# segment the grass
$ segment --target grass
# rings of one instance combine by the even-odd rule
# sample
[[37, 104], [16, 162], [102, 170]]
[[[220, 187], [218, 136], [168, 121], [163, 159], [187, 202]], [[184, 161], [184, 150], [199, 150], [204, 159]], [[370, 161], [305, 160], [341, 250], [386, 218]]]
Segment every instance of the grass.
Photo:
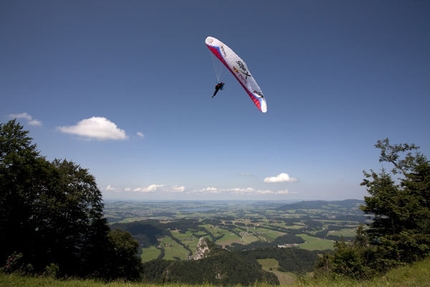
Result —
[[157, 259], [161, 252], [159, 249], [154, 246], [151, 246], [147, 248], [143, 248], [142, 253], [142, 254], [141, 258], [142, 262], [147, 262], [154, 259]]
[[[290, 285], [285, 285], [292, 287], [371, 287], [430, 287], [430, 257], [425, 260], [414, 264], [410, 266], [406, 266], [395, 269], [382, 276], [366, 281], [356, 281], [340, 277], [333, 279], [323, 278], [325, 279], [318, 279], [306, 278], [302, 280], [298, 280]], [[0, 273], [0, 286], [5, 287], [95, 287], [160, 287], [160, 285], [153, 284], [133, 283], [115, 282], [106, 284], [102, 282], [91, 280], [56, 280], [51, 278], [37, 277], [26, 277], [13, 274], [6, 274]], [[162, 287], [190, 287], [193, 285], [181, 284], [163, 284]], [[253, 287], [273, 287], [275, 286], [262, 283], [260, 284], [254, 284]], [[270, 260], [264, 262], [265, 265], [275, 266], [274, 262]], [[215, 287], [215, 285], [206, 284], [202, 287]]]
[[355, 237], [356, 235], [356, 228], [352, 228], [348, 229], [345, 228], [337, 231], [329, 231], [328, 235], [336, 236], [351, 237]]
[[176, 257], [182, 260], [186, 260], [189, 253], [182, 245], [180, 245], [170, 237], [164, 237], [160, 242], [160, 243], [163, 247], [165, 250], [165, 255], [162, 259], [169, 260], [175, 260], [175, 256]]
[[194, 251], [198, 243], [199, 239], [199, 238], [193, 236], [192, 232], [188, 231], [185, 233], [181, 233], [178, 231], [171, 231], [172, 236], [173, 236], [193, 251]]
[[298, 234], [298, 236], [302, 238], [305, 242], [306, 243], [299, 244], [300, 248], [308, 250], [322, 250], [333, 249], [333, 246], [334, 242], [330, 240], [325, 240], [305, 234]]
[[278, 237], [286, 234], [287, 233], [272, 230], [264, 228], [258, 227], [250, 229], [250, 232], [254, 232], [255, 233], [261, 238], [265, 238], [266, 241], [271, 242], [275, 240]]
[[285, 272], [278, 271], [279, 264], [277, 260], [273, 258], [268, 258], [266, 259], [259, 259], [257, 260], [260, 265], [261, 265], [263, 270], [274, 273], [278, 278], [279, 281], [281, 285], [290, 285], [295, 282], [296, 277], [294, 274]]

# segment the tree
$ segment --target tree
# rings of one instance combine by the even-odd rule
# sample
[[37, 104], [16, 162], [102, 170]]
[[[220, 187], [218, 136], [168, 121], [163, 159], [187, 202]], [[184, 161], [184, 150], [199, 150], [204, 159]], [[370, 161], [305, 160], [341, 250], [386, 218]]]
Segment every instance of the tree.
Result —
[[26, 254], [25, 259], [34, 263], [34, 258], [40, 250], [34, 245], [43, 244], [43, 239], [39, 234], [39, 227], [38, 223], [41, 222], [41, 216], [35, 216], [35, 213], [42, 212], [40, 194], [44, 192], [47, 188], [50, 175], [53, 171], [50, 165], [39, 153], [36, 148], [31, 142], [32, 139], [28, 136], [28, 131], [24, 131], [22, 126], [14, 120], [12, 120], [5, 124], [0, 124], [0, 237], [2, 241], [2, 248], [0, 248], [0, 261], [4, 263], [7, 257], [17, 253], [22, 254]]
[[363, 225], [357, 229], [357, 233], [353, 242], [346, 242], [342, 239], [335, 244], [335, 250], [333, 255], [324, 255], [317, 264], [318, 274], [340, 274], [360, 279], [370, 277], [380, 272], [384, 272], [393, 267], [418, 260], [430, 255], [430, 164], [426, 157], [417, 151], [419, 147], [413, 144], [403, 144], [391, 145], [388, 139], [379, 140], [375, 146], [381, 150], [379, 161], [385, 163], [389, 163], [393, 166], [390, 171], [383, 167], [379, 173], [372, 170], [368, 172], [364, 171], [365, 180], [360, 184], [365, 187], [370, 195], [364, 198], [365, 204], [360, 207], [364, 213], [370, 215], [372, 221], [365, 229]]
[[[57, 159], [50, 162], [40, 155], [28, 134], [15, 119], [5, 124], [0, 124], [0, 237], [2, 241], [0, 252], [0, 262], [14, 262], [14, 267], [29, 266], [25, 270], [41, 274], [47, 266], [59, 276], [97, 277], [110, 280], [117, 275], [124, 279], [137, 278], [140, 266], [135, 260], [137, 256], [136, 242], [126, 235], [117, 232], [112, 235], [103, 213], [102, 195], [96, 184], [95, 178], [87, 170], [70, 161]], [[123, 268], [123, 272], [110, 272], [112, 264], [119, 264], [116, 269]], [[123, 256], [131, 256], [126, 261]]]
[[120, 278], [133, 281], [140, 278], [143, 266], [140, 258], [137, 254], [139, 243], [129, 232], [118, 229], [113, 229], [109, 234], [110, 247], [107, 251], [106, 262], [106, 274], [103, 276], [108, 279], [113, 279]]
[[364, 172], [365, 178], [361, 184], [366, 187], [371, 196], [365, 197], [365, 204], [361, 208], [365, 213], [373, 216], [373, 220], [367, 231], [374, 245], [378, 247], [378, 251], [382, 255], [382, 261], [386, 268], [403, 263], [413, 262], [430, 254], [430, 163], [424, 155], [418, 152], [411, 153], [420, 148], [412, 144], [403, 144], [391, 145], [388, 139], [378, 141], [375, 146], [381, 150], [379, 161], [391, 163], [393, 167], [389, 173], [384, 169], [378, 174], [371, 169], [370, 173]]
[[357, 228], [355, 240], [347, 242], [341, 236], [341, 239], [335, 243], [335, 251], [331, 259], [331, 268], [334, 273], [346, 275], [349, 277], [360, 280], [370, 278], [378, 272], [375, 249], [373, 246], [369, 245], [369, 240], [363, 225], [361, 225]]
[[87, 170], [72, 162], [65, 160], [59, 160], [55, 159], [52, 163], [57, 172], [56, 178], [51, 178], [53, 182], [51, 191], [52, 195], [46, 206], [51, 209], [50, 220], [54, 228], [54, 235], [55, 241], [52, 246], [53, 251], [56, 255], [55, 261], [60, 265], [60, 270], [65, 274], [79, 274], [84, 276], [94, 272], [98, 273], [101, 268], [99, 258], [95, 258], [103, 253], [103, 249], [108, 247], [108, 237], [109, 228], [103, 214], [103, 210], [102, 195], [96, 184], [94, 176], [90, 175]]

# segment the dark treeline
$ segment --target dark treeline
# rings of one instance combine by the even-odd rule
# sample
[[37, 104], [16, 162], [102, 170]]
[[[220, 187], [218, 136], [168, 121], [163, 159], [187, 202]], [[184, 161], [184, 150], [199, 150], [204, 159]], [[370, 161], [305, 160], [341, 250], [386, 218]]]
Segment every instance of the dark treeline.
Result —
[[224, 286], [241, 284], [244, 285], [251, 285], [257, 282], [266, 282], [270, 284], [279, 285], [277, 277], [273, 274], [262, 270], [255, 257], [239, 252], [232, 252], [220, 249], [208, 240], [207, 241], [210, 251], [207, 257], [199, 260], [179, 261], [153, 260], [144, 264], [143, 271], [143, 278], [144, 282], [153, 283], [181, 283], [199, 285], [207, 283], [211, 284]]
[[121, 229], [131, 233], [133, 237], [137, 239], [140, 243], [142, 247], [148, 247], [152, 245], [158, 245], [158, 238], [165, 236], [167, 236], [171, 233], [163, 226], [159, 227], [160, 223], [155, 220], [147, 220], [145, 221], [134, 222], [128, 223], [124, 223], [112, 224], [111, 228]]
[[95, 182], [95, 178], [77, 164], [66, 160], [48, 161], [40, 155], [28, 134], [21, 125], [12, 120], [5, 124], [0, 124], [0, 236], [1, 240], [0, 257], [0, 266], [2, 272], [13, 272], [17, 271], [28, 274], [46, 274], [62, 277], [70, 276], [100, 278], [106, 280], [121, 278], [132, 280], [140, 279], [141, 265], [140, 259], [137, 255], [138, 241], [133, 238], [130, 233], [120, 230], [111, 230], [103, 214], [102, 196]]
[[247, 251], [243, 252], [246, 257], [257, 259], [273, 258], [277, 260], [279, 264], [279, 271], [290, 272], [302, 274], [313, 271], [318, 258], [319, 251], [310, 251], [302, 249], [294, 248], [284, 248], [271, 247], [267, 248], [260, 248]]
[[273, 258], [277, 260], [279, 264], [279, 271], [287, 271], [301, 274], [312, 271], [318, 258], [318, 252], [314, 251], [313, 252], [301, 249], [288, 249], [272, 247], [266, 248], [261, 248], [243, 252], [222, 250], [207, 239], [207, 242], [210, 247], [210, 252], [207, 257], [200, 260], [192, 261], [183, 261], [177, 262], [162, 260], [154, 260], [144, 264], [144, 281], [150, 283], [156, 283], [179, 282], [189, 284], [201, 284], [205, 283], [227, 285], [231, 285], [240, 284], [247, 285], [262, 281], [272, 284], [279, 284], [277, 277], [271, 273], [262, 271], [257, 259]]

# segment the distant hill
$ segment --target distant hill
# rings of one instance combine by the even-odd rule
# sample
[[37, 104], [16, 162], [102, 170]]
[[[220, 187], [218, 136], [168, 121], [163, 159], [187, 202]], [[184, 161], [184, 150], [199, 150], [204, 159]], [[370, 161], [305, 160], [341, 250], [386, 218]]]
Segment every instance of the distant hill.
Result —
[[350, 199], [339, 201], [325, 201], [321, 200], [309, 201], [304, 201], [286, 204], [277, 208], [279, 210], [286, 210], [284, 211], [293, 210], [301, 210], [318, 209], [322, 210], [345, 209], [356, 210], [362, 212], [358, 209], [360, 205], [364, 204], [364, 200]]

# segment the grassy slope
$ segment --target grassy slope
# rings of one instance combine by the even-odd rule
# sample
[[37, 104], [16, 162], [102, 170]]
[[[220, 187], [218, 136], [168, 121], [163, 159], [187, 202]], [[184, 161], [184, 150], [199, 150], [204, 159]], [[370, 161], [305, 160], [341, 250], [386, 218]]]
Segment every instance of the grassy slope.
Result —
[[[358, 282], [339, 278], [335, 280], [316, 280], [307, 279], [302, 282], [297, 282], [294, 284], [285, 286], [298, 287], [306, 286], [315, 287], [364, 287], [368, 286], [383, 287], [401, 287], [430, 286], [430, 257], [425, 260], [417, 263], [412, 266], [406, 266], [391, 271], [382, 277], [375, 278], [374, 280]], [[99, 282], [87, 280], [86, 281], [78, 280], [70, 280], [60, 281], [48, 278], [32, 278], [15, 275], [7, 275], [0, 273], [0, 287], [14, 287], [18, 286], [29, 287], [144, 287], [158, 287], [161, 285], [153, 285], [115, 282], [115, 283], [106, 284]], [[185, 287], [190, 286], [183, 284], [164, 284], [163, 287]], [[271, 285], [263, 284], [258, 284], [253, 286], [269, 287]], [[204, 285], [207, 287], [212, 287], [212, 285]]]

